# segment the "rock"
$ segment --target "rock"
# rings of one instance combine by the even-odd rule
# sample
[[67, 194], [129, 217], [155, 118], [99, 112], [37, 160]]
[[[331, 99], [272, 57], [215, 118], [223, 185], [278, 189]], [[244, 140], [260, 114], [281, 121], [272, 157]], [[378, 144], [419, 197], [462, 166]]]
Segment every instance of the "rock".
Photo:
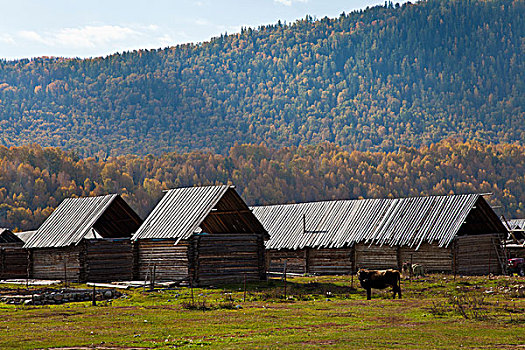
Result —
[[63, 298], [64, 298], [62, 294], [57, 294], [59, 293], [55, 294], [53, 299], [56, 301], [58, 301], [58, 302], [63, 300]]
[[104, 292], [104, 297], [107, 298], [112, 298], [113, 294], [114, 293], [110, 290]]
[[33, 303], [32, 300], [28, 300], [30, 299], [26, 300], [23, 302], [23, 305], [31, 305]]

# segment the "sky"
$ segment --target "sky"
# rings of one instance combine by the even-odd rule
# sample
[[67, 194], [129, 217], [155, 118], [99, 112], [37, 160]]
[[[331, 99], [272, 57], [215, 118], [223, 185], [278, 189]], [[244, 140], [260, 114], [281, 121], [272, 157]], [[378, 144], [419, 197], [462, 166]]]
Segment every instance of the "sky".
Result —
[[0, 58], [9, 59], [29, 58], [44, 56], [77, 57], [82, 58], [104, 56], [118, 52], [145, 49], [161, 48], [189, 42], [197, 43], [206, 41], [221, 34], [239, 32], [241, 27], [255, 28], [261, 25], [277, 23], [278, 20], [289, 23], [309, 15], [315, 18], [336, 17], [343, 12], [347, 12], [385, 3], [377, 0], [197, 0], [125, 0], [0, 0]]

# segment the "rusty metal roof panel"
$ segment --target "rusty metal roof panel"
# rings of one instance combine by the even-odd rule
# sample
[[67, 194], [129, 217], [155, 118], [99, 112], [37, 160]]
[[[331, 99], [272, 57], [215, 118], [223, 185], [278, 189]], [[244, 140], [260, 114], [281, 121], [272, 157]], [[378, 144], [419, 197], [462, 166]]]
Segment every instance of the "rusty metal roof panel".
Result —
[[[418, 197], [388, 199], [374, 199], [327, 201], [294, 204], [274, 205], [253, 207], [253, 212], [270, 234], [270, 240], [266, 242], [267, 249], [300, 249], [305, 247], [322, 248], [337, 248], [359, 243], [385, 245], [404, 245], [418, 248], [422, 242], [436, 242], [441, 246], [447, 246], [455, 236], [479, 197], [478, 194]], [[306, 222], [306, 230], [303, 230], [303, 214]]]
[[221, 186], [212, 186], [192, 187], [172, 189], [167, 191], [159, 203], [153, 210], [136, 232], [132, 238], [133, 240], [142, 239], [186, 239], [196, 232], [203, 221], [230, 187], [226, 184]]
[[92, 230], [93, 226], [104, 212], [118, 195], [116, 194], [101, 196], [77, 198], [67, 198], [59, 205], [34, 234], [25, 243], [24, 248], [38, 248], [63, 247], [73, 245], [78, 243]]

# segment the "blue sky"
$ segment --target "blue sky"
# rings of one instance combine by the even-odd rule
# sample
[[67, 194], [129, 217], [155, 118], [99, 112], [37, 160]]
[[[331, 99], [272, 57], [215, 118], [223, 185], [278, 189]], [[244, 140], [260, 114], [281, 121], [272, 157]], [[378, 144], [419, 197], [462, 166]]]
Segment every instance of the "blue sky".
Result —
[[257, 1], [247, 0], [195, 0], [151, 0], [147, 1], [95, 0], [0, 0], [2, 10], [0, 12], [0, 58], [12, 59], [45, 56], [86, 57], [104, 56], [112, 53], [144, 48], [160, 48], [182, 43], [206, 41], [225, 32], [232, 33], [238, 32], [242, 26], [255, 28], [260, 25], [276, 23], [278, 20], [292, 22], [307, 15], [319, 18], [326, 16], [335, 17], [344, 11], [348, 13], [353, 10], [384, 3], [384, 1], [366, 0], [261, 0]]

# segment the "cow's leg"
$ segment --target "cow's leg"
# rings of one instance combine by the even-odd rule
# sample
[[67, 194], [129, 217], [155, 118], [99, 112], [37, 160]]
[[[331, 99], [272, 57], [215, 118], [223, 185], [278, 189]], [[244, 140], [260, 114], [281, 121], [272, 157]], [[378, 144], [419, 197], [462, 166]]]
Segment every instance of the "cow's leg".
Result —
[[366, 290], [367, 294], [367, 300], [371, 300], [371, 288], [367, 288]]
[[399, 279], [396, 285], [397, 287], [398, 296], [399, 294], [399, 299], [401, 299], [402, 298], [401, 293], [400, 281]]

